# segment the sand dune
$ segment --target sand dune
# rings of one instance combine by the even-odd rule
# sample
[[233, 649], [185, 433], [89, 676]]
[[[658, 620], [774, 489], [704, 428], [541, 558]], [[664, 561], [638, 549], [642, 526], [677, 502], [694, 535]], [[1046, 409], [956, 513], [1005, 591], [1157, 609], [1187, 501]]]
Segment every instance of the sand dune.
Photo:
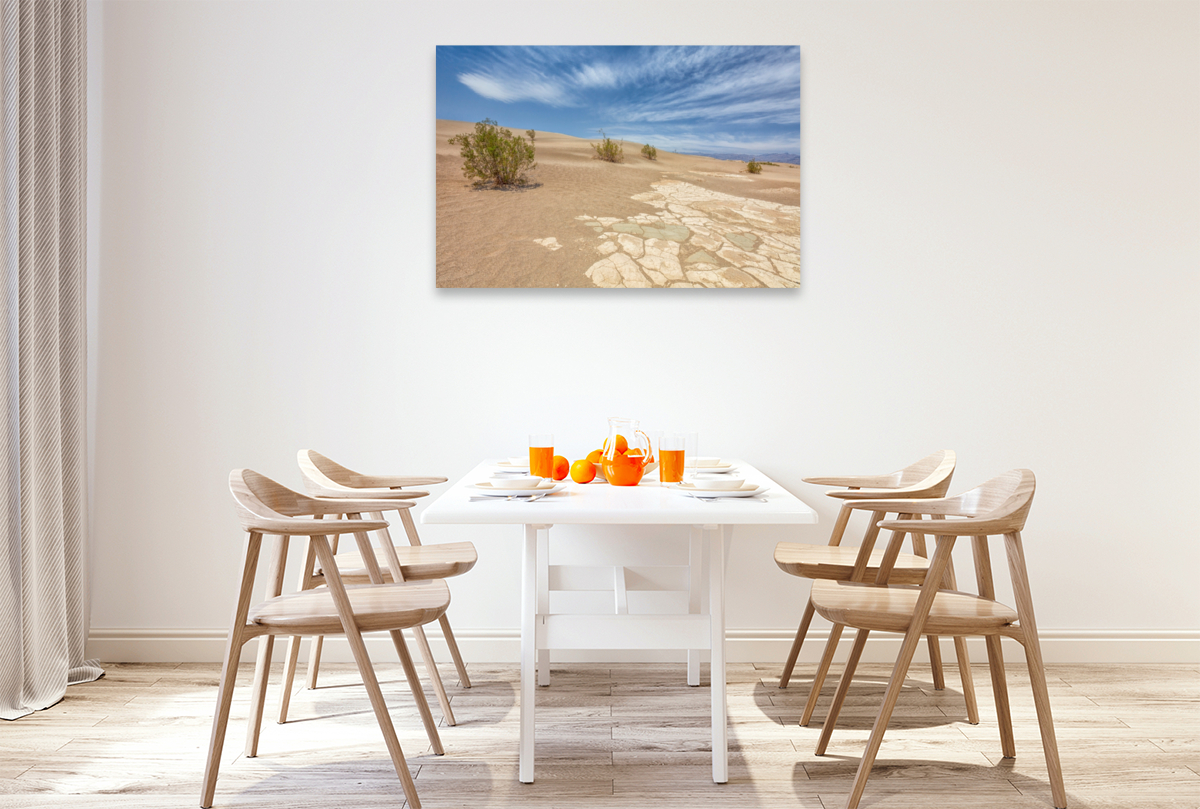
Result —
[[761, 175], [746, 174], [744, 163], [658, 151], [657, 162], [640, 156], [641, 144], [624, 143], [625, 163], [614, 164], [594, 159], [590, 141], [560, 134], [537, 132], [536, 145], [537, 168], [529, 173], [530, 186], [516, 190], [474, 189], [463, 175], [459, 148], [448, 143], [451, 136], [474, 129], [472, 123], [438, 120], [436, 145], [437, 287], [795, 287], [800, 281], [800, 168], [766, 165]]

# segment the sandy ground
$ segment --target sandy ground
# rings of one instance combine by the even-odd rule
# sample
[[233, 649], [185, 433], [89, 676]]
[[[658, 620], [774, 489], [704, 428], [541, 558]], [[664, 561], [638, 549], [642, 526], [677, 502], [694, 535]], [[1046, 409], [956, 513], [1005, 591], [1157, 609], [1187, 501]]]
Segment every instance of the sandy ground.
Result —
[[473, 129], [473, 123], [438, 120], [436, 153], [437, 287], [763, 287], [793, 287], [799, 285], [800, 211], [800, 168], [796, 166], [765, 166], [761, 175], [747, 174], [744, 163], [668, 153], [660, 148], [655, 162], [640, 155], [642, 144], [624, 143], [625, 162], [616, 164], [595, 159], [589, 141], [555, 133], [536, 133], [536, 169], [528, 173], [529, 186], [515, 190], [475, 189], [463, 174], [459, 148], [448, 143], [450, 137]]

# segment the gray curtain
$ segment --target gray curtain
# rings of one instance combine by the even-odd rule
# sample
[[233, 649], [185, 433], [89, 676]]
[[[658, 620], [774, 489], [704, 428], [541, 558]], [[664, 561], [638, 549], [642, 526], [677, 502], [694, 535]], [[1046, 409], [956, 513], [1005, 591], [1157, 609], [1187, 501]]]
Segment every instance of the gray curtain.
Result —
[[3, 306], [0, 315], [0, 370], [4, 383], [0, 425], [0, 522], [6, 535], [0, 547], [0, 718], [14, 719], [62, 700], [67, 684], [95, 679], [104, 673], [94, 661], [84, 661], [88, 616], [86, 555], [86, 335], [85, 326], [86, 34], [84, 0], [0, 0], [0, 146], [3, 154], [0, 198]]

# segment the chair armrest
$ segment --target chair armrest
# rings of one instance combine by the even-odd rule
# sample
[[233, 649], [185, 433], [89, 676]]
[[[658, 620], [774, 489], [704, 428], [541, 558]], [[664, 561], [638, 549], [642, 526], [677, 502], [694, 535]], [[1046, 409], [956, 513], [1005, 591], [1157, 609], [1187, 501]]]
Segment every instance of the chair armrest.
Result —
[[935, 498], [887, 498], [881, 499], [853, 500], [847, 503], [850, 508], [893, 513], [932, 515], [943, 515], [958, 514], [959, 505], [957, 499]]
[[898, 479], [894, 473], [885, 475], [859, 476], [823, 476], [803, 478], [803, 482], [817, 485], [862, 488], [885, 488], [896, 483]]
[[365, 488], [376, 488], [393, 489], [408, 486], [424, 486], [440, 484], [447, 482], [448, 478], [441, 476], [374, 476], [361, 474], [356, 476], [355, 482]]
[[1005, 534], [1012, 530], [1011, 521], [1003, 522], [994, 520], [961, 519], [927, 520], [884, 520], [879, 523], [880, 529], [927, 534], [935, 536], [984, 536]]
[[375, 499], [402, 500], [428, 496], [428, 492], [423, 491], [382, 488], [353, 488], [337, 489], [321, 487], [321, 494], [311, 495], [317, 498], [340, 499]]
[[327, 497], [315, 497], [309, 499], [312, 505], [319, 507], [313, 512], [328, 515], [342, 515], [352, 513], [377, 512], [392, 510], [397, 511], [414, 507], [414, 502], [398, 499], [378, 499]]
[[339, 520], [305, 519], [301, 518], [289, 519], [255, 518], [246, 528], [257, 533], [290, 536], [328, 536], [379, 530], [389, 527], [387, 521], [365, 520]]
[[[914, 488], [895, 489], [865, 488], [849, 490], [834, 490], [826, 492], [827, 496], [843, 500], [897, 500], [903, 498], [908, 498], [912, 500], [924, 498], [928, 500], [926, 487]], [[856, 503], [853, 508], [861, 508]]]

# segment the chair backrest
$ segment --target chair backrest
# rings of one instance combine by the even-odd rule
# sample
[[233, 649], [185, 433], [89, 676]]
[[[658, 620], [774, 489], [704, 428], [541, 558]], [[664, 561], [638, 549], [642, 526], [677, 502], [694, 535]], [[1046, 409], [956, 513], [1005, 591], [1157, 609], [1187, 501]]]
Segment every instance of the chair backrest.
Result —
[[[909, 466], [888, 475], [872, 477], [818, 478], [807, 481], [849, 487], [844, 489], [826, 492], [828, 496], [845, 501], [856, 501], [885, 498], [940, 498], [946, 495], [956, 467], [956, 454], [951, 450], [944, 450], [932, 454]], [[852, 508], [860, 508], [858, 504], [851, 504]]]
[[358, 489], [372, 487], [374, 483], [368, 481], [368, 477], [340, 465], [329, 458], [313, 450], [304, 449], [298, 452], [297, 459], [305, 480], [305, 486], [311, 495], [319, 495], [324, 490]]
[[945, 484], [947, 490], [956, 465], [956, 453], [951, 450], [943, 450], [931, 454], [903, 469], [893, 473], [896, 488], [925, 487], [935, 487], [939, 484]]
[[375, 494], [384, 494], [384, 490], [403, 490], [403, 496], [410, 499], [427, 496], [429, 492], [415, 491], [410, 487], [434, 485], [447, 482], [447, 478], [443, 476], [375, 475], [366, 475], [349, 469], [313, 450], [303, 449], [297, 453], [297, 460], [302, 472], [306, 491], [316, 497], [362, 496], [364, 490], [371, 490]]
[[1017, 469], [1003, 474], [957, 496], [933, 499], [899, 500], [878, 499], [856, 503], [856, 507], [869, 508], [879, 511], [898, 512], [916, 515], [932, 515], [949, 519], [932, 523], [920, 520], [886, 520], [879, 523], [880, 528], [896, 531], [911, 531], [949, 536], [981, 536], [1019, 533], [1023, 528], [1031, 506], [1036, 487], [1035, 475], [1029, 469]]
[[316, 513], [309, 498], [249, 469], [237, 469], [230, 472], [229, 483], [235, 502], [237, 513], [244, 529], [248, 531], [265, 531], [264, 525], [292, 518]]
[[333, 535], [386, 529], [387, 523], [382, 520], [345, 519], [333, 521], [319, 519], [326, 516], [378, 511], [385, 509], [398, 509], [404, 511], [413, 505], [412, 501], [363, 499], [315, 499], [294, 491], [250, 469], [237, 469], [230, 473], [229, 484], [235, 503], [235, 509], [244, 530], [252, 533], [286, 535]]
[[948, 510], [943, 512], [944, 516], [970, 518], [974, 521], [988, 523], [996, 528], [991, 533], [997, 534], [1017, 532], [1023, 530], [1032, 502], [1036, 487], [1036, 481], [1033, 472], [1027, 469], [1016, 469], [995, 477], [985, 483], [946, 501]]

